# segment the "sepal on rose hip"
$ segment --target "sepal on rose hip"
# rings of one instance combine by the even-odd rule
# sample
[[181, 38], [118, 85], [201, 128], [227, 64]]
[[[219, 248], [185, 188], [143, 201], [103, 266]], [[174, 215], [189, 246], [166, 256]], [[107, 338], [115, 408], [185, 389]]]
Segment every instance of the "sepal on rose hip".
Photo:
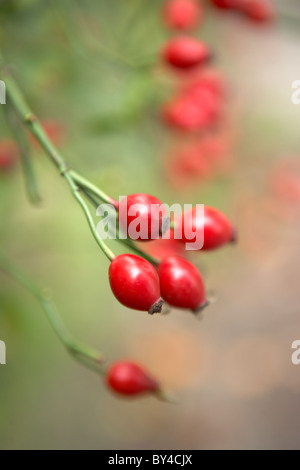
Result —
[[170, 28], [177, 30], [190, 30], [196, 28], [201, 20], [203, 15], [202, 6], [198, 0], [167, 0], [164, 5], [162, 12], [164, 23]]

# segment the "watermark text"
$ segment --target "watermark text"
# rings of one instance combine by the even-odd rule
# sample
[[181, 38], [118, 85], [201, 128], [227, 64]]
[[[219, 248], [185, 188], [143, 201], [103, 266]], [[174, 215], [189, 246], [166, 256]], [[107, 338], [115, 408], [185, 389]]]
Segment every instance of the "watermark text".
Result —
[[[168, 239], [173, 238], [179, 240], [184, 240], [186, 250], [200, 250], [204, 244], [204, 204], [198, 204], [194, 205], [190, 204], [174, 204], [170, 206], [166, 204], [151, 204], [150, 209], [139, 203], [132, 204], [127, 206], [127, 196], [120, 196], [118, 205], [119, 211], [111, 204], [102, 204], [98, 206], [96, 213], [101, 219], [97, 225], [97, 233], [101, 239], [124, 239], [129, 238], [136, 241], [149, 240], [154, 240], [159, 238]], [[178, 223], [171, 223], [172, 220], [181, 221]], [[193, 220], [196, 222], [191, 224], [191, 212]]]
[[6, 104], [6, 86], [4, 81], [0, 80], [0, 104]]
[[300, 80], [296, 80], [292, 82], [292, 89], [294, 90], [291, 96], [292, 103], [296, 105], [300, 104]]
[[6, 346], [5, 342], [0, 340], [0, 365], [5, 365], [6, 363]]

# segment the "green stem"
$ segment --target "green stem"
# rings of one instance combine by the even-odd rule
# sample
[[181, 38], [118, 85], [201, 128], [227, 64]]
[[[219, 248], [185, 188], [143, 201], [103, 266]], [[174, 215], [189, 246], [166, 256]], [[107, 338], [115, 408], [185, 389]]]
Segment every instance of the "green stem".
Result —
[[[37, 117], [32, 112], [30, 108], [27, 104], [13, 77], [8, 74], [5, 79], [7, 95], [16, 112], [21, 120], [29, 129], [51, 160], [55, 165], [68, 184], [74, 197], [81, 207], [85, 215], [94, 238], [101, 249], [110, 261], [114, 259], [115, 255], [98, 235], [94, 222], [87, 205], [80, 194], [80, 188], [89, 199], [95, 206], [95, 199], [90, 196], [90, 194], [97, 197], [102, 201], [111, 204], [116, 208], [118, 207], [118, 202], [106, 194], [89, 181], [74, 171], [70, 169], [62, 156], [49, 139]], [[155, 265], [159, 264], [159, 261], [150, 255], [145, 253], [137, 247], [131, 239], [118, 239], [132, 250], [149, 261], [151, 263]], [[3, 61], [0, 53], [0, 66]]]
[[13, 78], [7, 75], [5, 82], [6, 84], [6, 92], [9, 99], [21, 120], [30, 130], [46, 153], [65, 179], [69, 186], [74, 197], [81, 207], [87, 219], [89, 226], [94, 237], [99, 246], [110, 261], [116, 257], [112, 252], [98, 235], [91, 215], [84, 201], [79, 193], [79, 188], [73, 179], [67, 164], [62, 156], [49, 139], [42, 126], [25, 101], [20, 91]]
[[70, 174], [72, 178], [81, 188], [85, 189], [93, 194], [98, 197], [99, 197], [100, 200], [104, 202], [113, 205], [116, 209], [118, 206], [118, 202], [109, 196], [88, 180], [80, 175], [76, 172], [74, 170], [70, 170], [69, 174]]
[[[130, 248], [132, 251], [141, 256], [152, 264], [157, 266], [160, 262], [159, 260], [152, 256], [139, 249], [136, 245], [131, 239], [127, 238], [120, 238], [119, 233], [118, 227], [116, 227], [116, 236], [119, 241], [123, 244]], [[88, 186], [84, 187], [82, 187], [82, 189], [84, 194], [87, 198], [93, 205], [93, 206], [97, 208], [99, 206], [99, 202], [94, 198], [94, 195], [97, 196], [96, 192], [92, 195], [89, 193]], [[73, 170], [71, 173], [72, 173], [73, 176]]]
[[29, 148], [28, 141], [25, 131], [14, 111], [8, 102], [5, 108], [6, 112], [7, 121], [11, 128], [14, 135], [15, 139], [19, 146], [21, 157], [22, 166], [25, 179], [26, 187], [29, 199], [33, 204], [38, 204], [41, 200], [35, 175], [35, 173]]
[[5, 79], [6, 91], [8, 97], [16, 112], [23, 123], [27, 126], [41, 146], [61, 173], [64, 174], [68, 170], [68, 166], [63, 158], [47, 136], [41, 124], [37, 118], [33, 113], [25, 101], [20, 91], [13, 78], [8, 75]]
[[98, 351], [77, 341], [67, 329], [62, 319], [54, 302], [47, 291], [41, 288], [26, 275], [6, 260], [1, 259], [0, 260], [0, 269], [5, 273], [25, 287], [39, 302], [43, 308], [46, 315], [54, 331], [64, 346], [73, 357], [78, 361], [82, 363], [87, 367], [100, 373], [106, 373], [102, 364], [103, 361], [102, 354]]
[[70, 172], [66, 172], [65, 178], [68, 182], [74, 197], [77, 201], [81, 207], [86, 217], [88, 224], [93, 235], [97, 243], [103, 252], [111, 262], [115, 258], [114, 254], [99, 236], [95, 227], [93, 219], [87, 205], [83, 199], [80, 194], [80, 188], [76, 184], [69, 173]]
[[[160, 263], [160, 261], [156, 258], [149, 254], [148, 254], [137, 247], [135, 243], [130, 239], [129, 238], [123, 239], [118, 238], [118, 239], [121, 242], [125, 245], [127, 246], [138, 255], [139, 255], [148, 261], [155, 266], [158, 266]], [[117, 237], [118, 237], [118, 233], [117, 232]]]

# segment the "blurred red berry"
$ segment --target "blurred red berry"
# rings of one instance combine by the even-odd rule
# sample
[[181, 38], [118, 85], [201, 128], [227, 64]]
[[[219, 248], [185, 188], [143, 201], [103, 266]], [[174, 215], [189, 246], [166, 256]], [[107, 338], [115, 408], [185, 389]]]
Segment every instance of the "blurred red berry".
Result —
[[221, 116], [222, 112], [222, 101], [211, 91], [203, 87], [202, 90], [198, 89], [197, 93], [194, 93], [194, 95], [190, 92], [187, 96], [190, 100], [196, 104], [201, 109], [205, 112], [206, 120], [206, 125], [209, 126], [214, 124], [218, 121]]
[[147, 393], [153, 393], [159, 390], [158, 382], [151, 377], [141, 366], [135, 363], [127, 361], [120, 361], [111, 365], [108, 370], [106, 376], [106, 381], [109, 388], [120, 395], [129, 396], [139, 395]]
[[218, 76], [205, 74], [203, 76], [185, 83], [181, 89], [180, 94], [164, 105], [162, 109], [162, 117], [167, 124], [178, 129], [189, 131], [195, 131], [203, 129], [213, 125], [220, 119], [223, 111], [223, 102], [222, 98], [223, 88]]
[[180, 240], [184, 243], [192, 243], [196, 241], [196, 237], [189, 238], [193, 232], [199, 231], [199, 233], [203, 231], [204, 239], [202, 250], [210, 250], [218, 248], [227, 243], [235, 241], [235, 231], [233, 226], [224, 214], [218, 210], [212, 207], [204, 206], [204, 217], [199, 218], [197, 213], [196, 208], [184, 213], [180, 219], [176, 221], [182, 232], [182, 237]]
[[210, 175], [210, 167], [200, 147], [192, 146], [189, 148], [183, 149], [177, 153], [177, 158], [174, 159], [173, 163], [176, 168], [183, 176], [199, 178], [200, 177], [204, 179], [208, 178]]
[[204, 129], [214, 124], [219, 118], [221, 114], [221, 110], [220, 101], [209, 92], [204, 91], [202, 93], [202, 99], [196, 100], [191, 96], [187, 94], [181, 95], [174, 98], [162, 107], [161, 115], [166, 124], [179, 130], [190, 132]]
[[188, 81], [183, 85], [182, 89], [182, 93], [190, 96], [197, 100], [201, 99], [201, 93], [205, 90], [212, 93], [212, 94], [221, 99], [223, 99], [226, 93], [226, 88], [225, 84], [224, 79], [221, 73], [212, 69], [210, 69], [204, 71], [204, 72]]
[[177, 188], [183, 187], [200, 180], [200, 181], [209, 179], [211, 175], [211, 170], [210, 163], [203, 152], [201, 143], [195, 142], [191, 142], [180, 148], [173, 149], [166, 161], [166, 176], [172, 185]]
[[246, 16], [254, 22], [261, 23], [267, 23], [273, 21], [275, 17], [275, 8], [269, 0], [246, 0], [241, 3], [241, 9], [246, 15]]
[[13, 169], [18, 159], [18, 148], [14, 141], [8, 140], [4, 140], [0, 141], [0, 172], [4, 172], [9, 171]]
[[109, 269], [109, 281], [113, 293], [120, 303], [129, 308], [142, 311], [147, 311], [152, 314], [160, 311], [162, 305], [158, 275], [154, 267], [147, 261], [139, 256], [128, 254], [123, 254], [116, 257], [111, 263]]
[[221, 9], [231, 9], [235, 8], [237, 4], [237, 0], [211, 0], [211, 2], [213, 5], [214, 6]]
[[166, 124], [179, 130], [186, 131], [195, 131], [200, 129], [206, 126], [208, 122], [208, 117], [206, 111], [195, 103], [188, 97], [180, 97], [175, 98], [164, 105], [161, 112], [162, 118]]
[[206, 158], [206, 160], [209, 164], [212, 171], [217, 173], [221, 172], [222, 173], [229, 171], [232, 167], [233, 163], [233, 159], [231, 145], [229, 137], [225, 135], [220, 134], [218, 135], [208, 136], [203, 139], [202, 144], [202, 151]]
[[299, 159], [295, 158], [296, 159], [290, 158], [291, 159], [286, 159], [275, 166], [272, 170], [270, 176], [269, 184], [273, 198], [278, 202], [287, 206], [291, 208], [299, 208], [300, 200], [300, 163]]
[[188, 309], [195, 311], [203, 307], [206, 303], [206, 297], [204, 283], [201, 275], [197, 268], [191, 263], [183, 258], [172, 256], [165, 259], [159, 264], [158, 271], [161, 289], [161, 294], [164, 300], [174, 307]]
[[167, 0], [164, 5], [163, 10], [163, 18], [166, 25], [171, 28], [179, 30], [188, 30], [193, 29], [198, 26], [203, 14], [202, 7], [198, 0]]
[[164, 61], [170, 65], [175, 68], [182, 69], [190, 69], [203, 64], [207, 63], [210, 58], [211, 58], [211, 54], [206, 44], [194, 38], [186, 36], [181, 36], [170, 40], [165, 46], [163, 52], [163, 57]]
[[121, 226], [130, 238], [140, 241], [146, 241], [158, 238], [161, 232], [163, 219], [165, 212], [163, 204], [158, 198], [148, 194], [139, 193], [135, 194], [129, 195], [121, 200], [119, 207], [119, 218]]

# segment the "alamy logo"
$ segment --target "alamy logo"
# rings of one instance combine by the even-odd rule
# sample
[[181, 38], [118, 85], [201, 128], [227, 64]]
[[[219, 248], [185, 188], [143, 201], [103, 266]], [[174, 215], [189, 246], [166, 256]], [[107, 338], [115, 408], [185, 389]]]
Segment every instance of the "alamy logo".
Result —
[[292, 342], [291, 348], [296, 350], [292, 353], [291, 360], [294, 365], [299, 365], [300, 363], [300, 340], [296, 340]]
[[0, 340], [0, 364], [5, 365], [6, 363], [6, 347], [5, 342]]
[[300, 80], [296, 80], [292, 83], [292, 87], [295, 91], [292, 94], [291, 99], [293, 104], [297, 105], [300, 104]]
[[[101, 221], [97, 225], [97, 233], [101, 239], [125, 239], [128, 237], [133, 240], [139, 240], [158, 239], [160, 236], [165, 239], [170, 239], [173, 233], [174, 238], [180, 240], [185, 239], [185, 250], [199, 250], [203, 247], [204, 241], [204, 204], [184, 204], [183, 207], [177, 203], [170, 206], [166, 204], [151, 204], [150, 209], [142, 203], [134, 203], [127, 207], [127, 196], [119, 196], [118, 210], [111, 204], [105, 203], [98, 206], [96, 215], [101, 217]], [[171, 219], [181, 219], [183, 223], [173, 226], [171, 231]], [[190, 224], [190, 214], [192, 210], [197, 224]]]
[[0, 80], [0, 104], [6, 104], [6, 86], [4, 81]]

